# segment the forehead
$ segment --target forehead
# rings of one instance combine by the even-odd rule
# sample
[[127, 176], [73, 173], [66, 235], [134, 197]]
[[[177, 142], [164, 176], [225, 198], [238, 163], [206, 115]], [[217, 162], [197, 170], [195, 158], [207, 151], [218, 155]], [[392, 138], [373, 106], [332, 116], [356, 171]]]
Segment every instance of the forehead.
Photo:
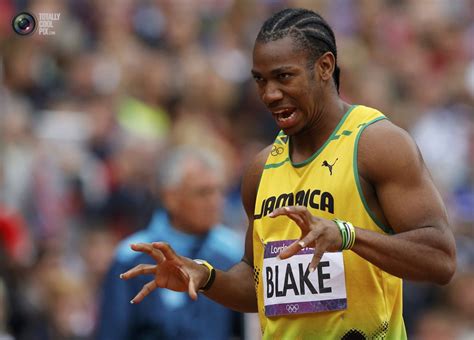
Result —
[[184, 164], [182, 182], [188, 185], [198, 186], [202, 185], [206, 185], [210, 183], [216, 183], [220, 181], [222, 176], [221, 176], [219, 171], [208, 164], [205, 164], [203, 161], [195, 159], [191, 159]]
[[292, 37], [288, 36], [274, 41], [264, 42], [256, 41], [253, 52], [253, 70], [256, 71], [264, 70], [268, 68], [272, 69], [277, 67], [286, 66], [298, 66], [305, 67], [307, 60], [307, 53], [296, 43]]

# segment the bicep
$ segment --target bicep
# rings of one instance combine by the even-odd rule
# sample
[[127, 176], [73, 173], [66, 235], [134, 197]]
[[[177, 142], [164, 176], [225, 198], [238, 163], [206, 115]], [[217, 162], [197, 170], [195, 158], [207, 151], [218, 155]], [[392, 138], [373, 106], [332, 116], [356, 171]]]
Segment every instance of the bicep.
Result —
[[[360, 140], [363, 145], [361, 150], [365, 150], [365, 155], [362, 155], [365, 172], [375, 189], [379, 204], [387, 221], [396, 233], [424, 227], [432, 227], [443, 230], [448, 227], [446, 210], [440, 194], [434, 184], [415, 143], [407, 133], [389, 122], [384, 122], [378, 126], [369, 127]], [[384, 143], [376, 143], [383, 138]]]
[[447, 228], [448, 224], [446, 211], [440, 194], [434, 185], [429, 175], [428, 171], [424, 168], [418, 173], [412, 170], [400, 176], [395, 177], [391, 180], [387, 180], [376, 186], [376, 192], [380, 202], [381, 207], [384, 212], [386, 218], [396, 233], [413, 229], [431, 226], [441, 229]]
[[249, 266], [253, 267], [253, 220], [249, 220], [248, 227], [246, 233], [245, 240], [245, 244], [244, 255], [242, 259], [242, 261], [249, 265]]
[[258, 154], [253, 162], [247, 168], [243, 177], [241, 189], [242, 202], [248, 218], [248, 227], [246, 232], [245, 245], [245, 251], [243, 261], [253, 267], [253, 217], [256, 198], [258, 187], [265, 163], [272, 146], [268, 146]]

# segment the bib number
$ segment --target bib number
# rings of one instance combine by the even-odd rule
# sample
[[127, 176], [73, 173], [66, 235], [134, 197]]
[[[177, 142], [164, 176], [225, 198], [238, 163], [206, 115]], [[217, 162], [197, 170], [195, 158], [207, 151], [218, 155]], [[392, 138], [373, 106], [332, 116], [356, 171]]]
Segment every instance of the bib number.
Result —
[[266, 316], [272, 316], [332, 311], [347, 309], [347, 296], [346, 292], [344, 266], [342, 252], [330, 253], [325, 253], [315, 271], [310, 274], [308, 267], [314, 254], [313, 248], [304, 248], [297, 254], [286, 260], [277, 260], [277, 256], [281, 251], [294, 242], [294, 240], [286, 240], [282, 241], [268, 242], [265, 248], [263, 265], [264, 301]]

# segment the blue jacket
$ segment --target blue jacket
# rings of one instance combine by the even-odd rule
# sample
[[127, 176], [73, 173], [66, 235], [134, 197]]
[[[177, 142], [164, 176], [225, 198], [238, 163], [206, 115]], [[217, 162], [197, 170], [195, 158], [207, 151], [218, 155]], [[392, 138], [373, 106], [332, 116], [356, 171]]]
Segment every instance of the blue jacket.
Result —
[[161, 241], [169, 243], [178, 254], [191, 258], [205, 259], [218, 269], [227, 270], [241, 259], [243, 251], [243, 238], [231, 230], [219, 225], [214, 228], [205, 236], [196, 236], [182, 233], [170, 226], [168, 216], [162, 212], [157, 212], [146, 230], [138, 232], [121, 242], [117, 249], [116, 257], [103, 283], [101, 306], [98, 322], [97, 339], [104, 340], [137, 339], [143, 340], [152, 339], [197, 340], [201, 339], [222, 340], [231, 338], [235, 321], [240, 319], [238, 314], [217, 304], [200, 294], [197, 301], [192, 301], [187, 293], [181, 293], [163, 289], [156, 289], [140, 303], [132, 306], [129, 302], [140, 290], [144, 284], [152, 280], [152, 276], [142, 276], [126, 281], [119, 279], [120, 274], [140, 263], [155, 263], [148, 255], [130, 250], [131, 243]]

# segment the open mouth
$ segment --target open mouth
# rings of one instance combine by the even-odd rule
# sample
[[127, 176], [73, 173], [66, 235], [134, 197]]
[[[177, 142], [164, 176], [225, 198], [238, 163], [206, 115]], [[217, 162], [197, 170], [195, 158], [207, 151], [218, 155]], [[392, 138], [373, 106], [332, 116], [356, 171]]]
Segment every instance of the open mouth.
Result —
[[296, 108], [285, 108], [283, 109], [277, 110], [272, 112], [278, 123], [286, 125], [288, 123], [292, 122], [296, 115]]

